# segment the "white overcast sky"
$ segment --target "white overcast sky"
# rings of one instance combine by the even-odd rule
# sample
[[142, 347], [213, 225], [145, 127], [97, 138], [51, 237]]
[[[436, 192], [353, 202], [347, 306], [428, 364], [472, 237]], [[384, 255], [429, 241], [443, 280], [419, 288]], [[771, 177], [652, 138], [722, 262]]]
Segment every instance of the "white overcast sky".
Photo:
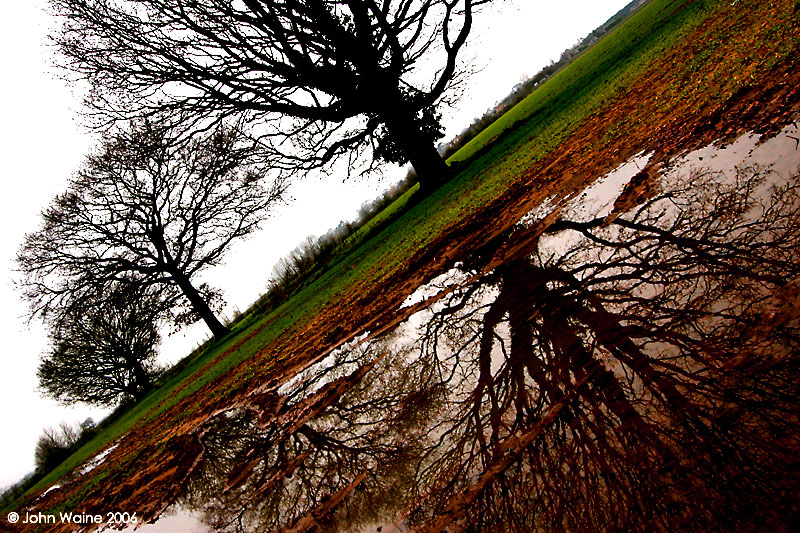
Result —
[[[37, 229], [40, 211], [65, 187], [67, 177], [76, 169], [94, 140], [79, 125], [80, 99], [57, 78], [51, 64], [52, 51], [47, 45], [47, 35], [53, 23], [44, 11], [46, 0], [6, 1], [0, 11], [0, 155], [3, 190], [0, 196], [0, 275], [2, 352], [0, 356], [0, 406], [2, 410], [0, 448], [0, 489], [13, 483], [33, 469], [33, 450], [43, 427], [80, 421], [91, 415], [98, 421], [106, 411], [84, 407], [63, 407], [38, 395], [35, 374], [40, 355], [47, 347], [46, 333], [40, 324], [27, 325], [22, 317], [26, 310], [13, 287], [15, 254], [26, 232]], [[473, 43], [469, 53], [483, 70], [472, 77], [458, 109], [444, 112], [449, 139], [503, 96], [525, 75], [532, 75], [627, 4], [629, 0], [507, 0], [476, 19]], [[273, 265], [309, 234], [320, 235], [343, 219], [353, 219], [361, 203], [373, 198], [393, 182], [324, 180], [310, 178], [291, 189], [294, 201], [272, 217], [260, 233], [234, 247], [224, 265], [207, 274], [206, 280], [224, 289], [227, 302], [244, 310], [264, 290]], [[164, 361], [174, 361], [187, 354], [205, 334], [202, 325], [165, 339], [161, 350]]]

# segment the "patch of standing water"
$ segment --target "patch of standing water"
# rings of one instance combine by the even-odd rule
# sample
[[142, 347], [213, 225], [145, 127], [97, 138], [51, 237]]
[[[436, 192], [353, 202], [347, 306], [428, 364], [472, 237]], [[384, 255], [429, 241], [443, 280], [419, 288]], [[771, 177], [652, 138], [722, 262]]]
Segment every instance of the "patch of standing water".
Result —
[[[762, 136], [751, 133], [744, 134], [730, 144], [722, 145], [715, 143], [672, 159], [657, 178], [661, 182], [668, 182], [671, 177], [700, 169], [726, 174], [734, 172], [737, 167], [759, 165], [771, 168], [777, 175], [786, 177], [797, 171], [800, 166], [800, 127], [793, 122], [776, 135], [762, 142]], [[610, 213], [616, 200], [627, 183], [649, 161], [650, 155], [639, 154], [588, 187], [579, 195], [568, 201], [562, 213], [564, 220], [585, 221], [606, 216]], [[541, 250], [557, 255], [574, 246], [581, 238], [572, 232], [561, 232], [555, 235], [544, 236], [541, 240]], [[530, 224], [542, 219], [556, 207], [548, 203], [549, 211], [543, 212], [542, 205], [521, 219], [521, 224]]]
[[[277, 389], [277, 393], [284, 396], [288, 395], [299, 386], [335, 365], [343, 357], [345, 357], [363, 343], [369, 336], [369, 332], [365, 332], [360, 335], [345, 343], [335, 349], [321, 360], [305, 369], [283, 384]], [[305, 395], [310, 395], [320, 389], [327, 381], [317, 381], [304, 391]]]
[[[308, 380], [314, 383], [304, 389], [303, 395], [307, 396], [314, 393], [331, 380], [329, 379], [314, 380], [314, 378], [336, 365], [342, 368], [348, 368], [353, 371], [359, 365], [343, 362], [354, 350], [367, 347], [365, 343], [371, 334], [367, 331], [344, 343], [330, 352], [327, 356], [297, 374], [278, 388], [277, 393], [284, 396], [288, 396], [299, 387], [303, 387]], [[421, 286], [402, 303], [401, 310], [436, 296], [440, 293], [464, 282], [470, 276], [458, 269], [460, 262], [454, 268]], [[393, 339], [393, 344], [397, 345], [409, 342], [411, 337], [406, 330], [416, 328], [422, 320], [423, 313], [417, 312], [398, 327]]]
[[[84, 475], [92, 470], [102, 463], [105, 459], [118, 445], [113, 445], [102, 452], [90, 460], [77, 472], [76, 477]], [[62, 487], [58, 484], [50, 487], [43, 492], [37, 499], [38, 500], [42, 499], [47, 494]]]
[[800, 128], [795, 122], [783, 128], [777, 135], [762, 142], [760, 135], [749, 133], [742, 135], [731, 144], [720, 146], [715, 143], [680, 157], [670, 162], [668, 173], [673, 172], [684, 172], [688, 169], [697, 168], [703, 168], [715, 172], [726, 172], [742, 166], [757, 165], [770, 166], [778, 175], [787, 176], [796, 171], [800, 165]]
[[[561, 215], [564, 219], [581, 222], [609, 215], [613, 209], [614, 203], [623, 189], [647, 164], [653, 153], [647, 154], [642, 152], [616, 168], [590, 185], [580, 194], [568, 200], [562, 211]], [[540, 248], [550, 253], [562, 254], [567, 250], [571, 248], [582, 238], [573, 232], [560, 232], [559, 234], [542, 236], [540, 243]], [[550, 213], [542, 213], [540, 209], [536, 209], [524, 217], [520, 223], [525, 224], [534, 223]]]
[[79, 476], [88, 473], [102, 463], [109, 454], [116, 448], [117, 448], [118, 444], [115, 444], [102, 452], [86, 463], [79, 471], [77, 475]]
[[560, 198], [554, 195], [553, 196], [549, 196], [541, 203], [521, 218], [518, 224], [523, 226], [527, 226], [535, 223], [543, 219], [555, 211], [559, 204]]
[[61, 488], [61, 484], [57, 484], [52, 486], [47, 489], [36, 499], [37, 501], [41, 499], [46, 495], [51, 492], [60, 488]]
[[570, 220], [584, 222], [599, 217], [604, 217], [611, 213], [615, 201], [623, 189], [631, 180], [636, 175], [646, 166], [653, 154], [640, 153], [590, 185], [579, 196], [568, 201], [562, 213], [563, 217]]
[[405, 300], [401, 305], [401, 309], [407, 308], [434, 297], [446, 290], [464, 282], [470, 276], [459, 268], [462, 263], [457, 263], [452, 269], [438, 276], [429, 282], [419, 287], [410, 295]]
[[124, 533], [131, 533], [135, 531], [143, 533], [203, 533], [213, 531], [207, 525], [203, 523], [201, 514], [197, 512], [186, 509], [176, 505], [167, 511], [155, 522], [151, 524], [137, 524], [132, 523], [121, 532]]
[[[652, 155], [642, 152], [616, 168], [587, 187], [579, 196], [568, 199], [563, 211], [564, 216], [572, 220], [587, 220], [595, 217], [604, 212], [603, 216], [611, 212], [614, 202], [623, 188], [648, 162]], [[529, 212], [520, 220], [519, 224], [524, 225], [533, 224], [543, 219], [554, 211], [558, 206], [558, 199], [552, 196], [547, 198], [544, 202]]]

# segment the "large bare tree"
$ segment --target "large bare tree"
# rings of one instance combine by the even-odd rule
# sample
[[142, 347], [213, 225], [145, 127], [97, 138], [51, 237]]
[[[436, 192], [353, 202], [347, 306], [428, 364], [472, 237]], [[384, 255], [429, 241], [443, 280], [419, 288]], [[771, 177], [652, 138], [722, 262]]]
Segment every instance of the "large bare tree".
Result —
[[433, 187], [446, 177], [447, 169], [434, 144], [441, 135], [436, 106], [454, 95], [450, 90], [466, 70], [459, 68], [458, 57], [468, 38], [475, 10], [491, 0], [220, 0], [164, 2], [160, 0], [50, 0], [53, 11], [64, 22], [61, 30], [54, 38], [63, 55], [65, 66], [91, 85], [90, 107], [103, 118], [113, 120], [171, 109], [184, 111], [193, 122], [215, 120], [234, 115], [262, 123], [262, 140], [268, 141], [275, 166], [305, 170], [322, 166], [344, 155], [351, 165], [366, 149], [382, 160], [412, 163], [423, 187]]
[[173, 144], [172, 129], [145, 121], [108, 139], [98, 152], [88, 157], [83, 167], [73, 178], [67, 191], [56, 198], [43, 215], [44, 223], [38, 231], [27, 236], [17, 258], [23, 275], [22, 290], [31, 306], [32, 315], [41, 314], [44, 318], [88, 293], [96, 292], [109, 284], [135, 277], [144, 285], [159, 285], [178, 290], [181, 298], [171, 296], [165, 299], [189, 309], [191, 314], [203, 320], [218, 339], [229, 331], [216, 316], [208, 301], [215, 292], [193, 281], [202, 270], [219, 263], [231, 243], [254, 232], [285, 190], [285, 181], [277, 178], [262, 186], [265, 170], [254, 161], [252, 145], [244, 142], [238, 130], [221, 127], [187, 144]]

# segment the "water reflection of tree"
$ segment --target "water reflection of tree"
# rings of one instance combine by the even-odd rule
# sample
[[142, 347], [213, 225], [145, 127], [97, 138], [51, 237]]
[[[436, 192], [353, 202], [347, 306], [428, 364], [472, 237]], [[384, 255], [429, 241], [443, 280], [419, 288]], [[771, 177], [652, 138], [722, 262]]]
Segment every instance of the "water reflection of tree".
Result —
[[312, 372], [286, 391], [256, 396], [251, 403], [214, 417], [199, 433], [205, 453], [190, 482], [183, 504], [203, 510], [207, 523], [217, 529], [236, 531], [276, 531], [284, 528], [301, 531], [320, 526], [330, 529], [347, 530], [385, 520], [401, 508], [410, 504], [408, 488], [414, 483], [413, 470], [420, 448], [414, 432], [429, 419], [439, 397], [438, 384], [427, 375], [425, 367], [408, 365], [409, 352], [389, 349], [385, 339], [341, 354], [331, 365]]
[[285, 392], [254, 396], [251, 404], [218, 416], [199, 433], [206, 451], [189, 489], [188, 504], [202, 506], [214, 527], [245, 530], [307, 529], [352, 530], [392, 518], [425, 531], [448, 531], [786, 529], [796, 514], [799, 395], [797, 298], [800, 275], [800, 187], [796, 178], [768, 187], [764, 170], [749, 169], [726, 181], [707, 173], [667, 183], [667, 190], [631, 213], [584, 222], [564, 218], [548, 227], [518, 227], [494, 255], [534, 242], [475, 283], [453, 291], [429, 313], [416, 340], [388, 339], [343, 353], [335, 362], [309, 374]]
[[[787, 526], [796, 506], [798, 380], [797, 365], [798, 331], [795, 308], [780, 304], [797, 287], [800, 214], [797, 179], [767, 189], [764, 171], [749, 168], [727, 182], [709, 174], [694, 174], [628, 215], [579, 222], [561, 219], [547, 228], [532, 253], [512, 258], [484, 279], [486, 285], [454, 293], [428, 324], [422, 344], [424, 355], [454, 387], [453, 416], [443, 419], [436, 430], [447, 438], [427, 451], [426, 473], [432, 478], [430, 497], [411, 516], [435, 531], [454, 521], [466, 530], [547, 529], [591, 530], [614, 529]], [[555, 255], [547, 243], [570, 233], [581, 237]], [[520, 228], [510, 239], [529, 240], [534, 229]], [[459, 450], [456, 454], [442, 454], [440, 449]]]

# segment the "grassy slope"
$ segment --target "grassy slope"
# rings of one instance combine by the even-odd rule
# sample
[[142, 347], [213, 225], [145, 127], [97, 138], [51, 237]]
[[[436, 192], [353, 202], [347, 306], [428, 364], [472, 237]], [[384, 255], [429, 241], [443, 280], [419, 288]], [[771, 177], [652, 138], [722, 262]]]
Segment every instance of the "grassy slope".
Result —
[[[131, 410], [39, 483], [34, 490], [46, 487], [118, 437], [134, 428], [141, 429], [158, 417], [167, 417], [174, 425], [192, 416], [193, 406], [173, 414], [169, 410], [224, 374], [229, 373], [213, 392], [219, 398], [207, 397], [192, 403], [198, 409], [203, 402], [214, 402], [265, 375], [273, 365], [284, 361], [292, 353], [276, 351], [282, 339], [296, 335], [302, 328], [313, 326], [315, 316], [353, 299], [355, 293], [367, 294], [411, 266], [414, 257], [436, 240], [504, 194], [530, 167], [553, 151], [581, 123], [626, 89], [663, 50], [679, 42], [717, 9], [728, 9], [730, 2], [669, 0], [655, 0], [535, 92], [486, 131], [453, 156], [452, 161], [470, 161], [457, 178], [401, 216], [382, 232], [351, 250], [338, 264], [269, 315], [248, 317], [225, 342], [219, 343], [189, 365], [178, 375]], [[598, 150], [623, 133], [619, 125], [598, 133], [596, 143]], [[709, 70], [708, 64], [721, 56], [699, 52], [688, 68]], [[737, 88], [727, 83], [710, 97], [724, 99]], [[775, 55], [772, 66], [792, 59]], [[745, 66], [730, 64], [732, 73]], [[679, 89], [674, 89], [676, 99], [682, 96]], [[741, 7], [757, 3], [740, 1]], [[669, 103], [665, 96], [664, 109], [668, 109]]]

